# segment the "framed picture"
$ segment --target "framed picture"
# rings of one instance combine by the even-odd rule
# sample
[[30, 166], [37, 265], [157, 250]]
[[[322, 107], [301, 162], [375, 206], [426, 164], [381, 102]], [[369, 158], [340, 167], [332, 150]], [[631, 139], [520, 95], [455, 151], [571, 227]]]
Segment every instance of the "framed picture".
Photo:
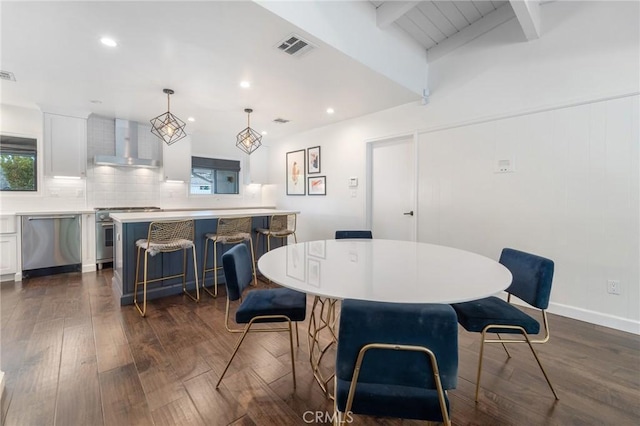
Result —
[[309, 148], [307, 150], [307, 160], [308, 162], [307, 173], [310, 174], [320, 173], [320, 146]]
[[305, 187], [304, 183], [305, 175], [305, 149], [289, 152], [286, 153], [286, 195], [305, 195]]
[[326, 176], [319, 176], [315, 177], [308, 177], [308, 195], [326, 195]]

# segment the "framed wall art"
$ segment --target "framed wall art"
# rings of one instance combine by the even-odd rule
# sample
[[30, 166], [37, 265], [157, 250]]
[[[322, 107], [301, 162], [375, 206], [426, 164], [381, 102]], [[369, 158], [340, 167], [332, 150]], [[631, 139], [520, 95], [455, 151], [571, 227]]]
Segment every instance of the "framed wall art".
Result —
[[320, 173], [320, 160], [321, 162], [320, 153], [320, 146], [315, 147], [307, 148], [307, 160], [308, 162], [307, 173], [310, 174]]
[[308, 183], [308, 195], [326, 195], [326, 176], [316, 176], [312, 177], [307, 177]]
[[304, 181], [305, 177], [305, 149], [289, 152], [286, 153], [286, 195], [304, 195], [306, 194]]

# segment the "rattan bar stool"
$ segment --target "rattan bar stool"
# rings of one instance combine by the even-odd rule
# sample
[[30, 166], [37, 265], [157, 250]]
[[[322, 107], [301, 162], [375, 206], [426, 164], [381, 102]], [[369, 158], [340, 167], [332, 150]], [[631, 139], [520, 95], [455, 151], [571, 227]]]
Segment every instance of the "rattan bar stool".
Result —
[[[223, 268], [218, 264], [218, 260], [217, 247], [218, 243], [223, 244], [236, 244], [243, 243], [248, 241], [250, 250], [255, 264], [254, 251], [251, 235], [252, 229], [252, 217], [238, 217], [236, 218], [218, 218], [216, 233], [206, 233], [202, 278], [202, 286], [203, 290], [212, 296], [217, 298], [218, 270]], [[206, 272], [213, 272], [214, 280], [214, 289], [213, 293], [205, 287], [206, 281]], [[209, 241], [213, 246], [213, 267], [207, 269], [207, 264]], [[254, 280], [254, 287], [258, 284], [254, 265], [252, 272]]]
[[279, 215], [271, 215], [269, 223], [269, 228], [257, 228], [256, 231], [257, 236], [256, 243], [257, 241], [256, 248], [259, 244], [259, 238], [261, 234], [266, 238], [267, 246], [267, 251], [270, 251], [270, 238], [278, 238], [284, 240], [285, 243], [291, 234], [297, 244], [296, 229], [296, 222], [297, 214], [281, 214]]
[[[147, 296], [147, 284], [154, 282], [181, 277], [183, 281], [183, 292], [193, 300], [199, 302], [199, 291], [196, 256], [194, 240], [194, 224], [193, 220], [178, 220], [176, 221], [156, 221], [150, 223], [148, 233], [147, 239], [141, 239], [136, 241], [137, 251], [135, 284], [134, 282], [134, 305], [144, 318], [146, 314]], [[183, 250], [183, 264], [182, 273], [169, 276], [163, 276], [159, 278], [148, 279], [148, 255], [154, 256], [160, 253], [174, 252], [179, 250]], [[194, 273], [196, 293], [195, 297], [186, 290], [186, 272], [187, 250], [191, 249], [193, 257]], [[143, 296], [143, 304], [142, 309], [138, 303], [138, 295], [140, 256], [142, 251], [144, 251]]]

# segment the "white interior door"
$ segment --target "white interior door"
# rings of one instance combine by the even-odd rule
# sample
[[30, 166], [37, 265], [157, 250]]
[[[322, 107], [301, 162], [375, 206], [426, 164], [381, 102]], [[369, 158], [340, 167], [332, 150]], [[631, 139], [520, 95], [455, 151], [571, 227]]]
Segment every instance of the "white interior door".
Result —
[[415, 241], [417, 233], [416, 226], [417, 221], [416, 200], [416, 165], [415, 144], [413, 135], [391, 140], [371, 143], [368, 147], [368, 173], [370, 185], [368, 204], [368, 222], [375, 238]]

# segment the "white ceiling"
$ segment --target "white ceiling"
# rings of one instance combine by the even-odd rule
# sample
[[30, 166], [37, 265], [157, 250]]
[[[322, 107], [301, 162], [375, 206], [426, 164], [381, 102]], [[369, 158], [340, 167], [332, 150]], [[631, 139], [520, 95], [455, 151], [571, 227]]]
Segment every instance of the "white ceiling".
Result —
[[[257, 131], [267, 130], [263, 143], [297, 132], [418, 100], [419, 96], [302, 31], [253, 2], [240, 1], [230, 2], [2, 2], [1, 6], [1, 70], [14, 73], [16, 81], [1, 81], [1, 103], [27, 107], [52, 106], [144, 122], [166, 111], [167, 100], [162, 88], [171, 88], [176, 92], [171, 98], [171, 111], [183, 120], [192, 115], [197, 122], [187, 124], [187, 133], [202, 133], [212, 138], [212, 144], [222, 140], [235, 141], [235, 134], [247, 125], [244, 107], [254, 108], [250, 123]], [[278, 43], [295, 32], [318, 47], [300, 58], [289, 56], [276, 49]], [[115, 48], [106, 48], [98, 41], [107, 34], [120, 44]], [[248, 80], [253, 84], [249, 90], [238, 87], [241, 80]], [[276, 118], [292, 120], [287, 124], [273, 123]], [[327, 107], [334, 107], [335, 115], [326, 114]]]
[[[4, 104], [89, 112], [104, 116], [144, 122], [167, 111], [165, 88], [174, 89], [170, 110], [183, 120], [193, 116], [197, 121], [187, 124], [187, 133], [204, 135], [214, 143], [225, 141], [235, 142], [235, 134], [246, 126], [245, 108], [253, 108], [251, 128], [268, 132], [264, 144], [295, 133], [419, 100], [423, 97], [388, 69], [409, 63], [414, 76], [426, 79], [427, 58], [432, 62], [516, 16], [528, 41], [540, 36], [540, 0], [478, 0], [362, 1], [358, 3], [287, 2], [243, 1], [123, 1], [64, 1], [24, 2], [0, 0], [0, 70], [14, 73], [16, 82], [0, 80], [0, 102]], [[299, 57], [292, 57], [277, 49], [278, 44], [294, 33], [315, 45], [314, 49]], [[386, 32], [396, 44], [386, 50], [367, 38]], [[280, 17], [276, 13], [302, 25], [340, 49], [336, 49]], [[110, 36], [120, 44], [110, 49], [99, 42], [102, 36]], [[251, 89], [243, 89], [238, 85], [243, 80], [251, 81]], [[345, 50], [344, 41], [355, 43], [356, 50]], [[376, 54], [377, 65], [360, 52]], [[410, 37], [394, 37], [394, 31], [406, 32]], [[273, 123], [276, 118], [291, 120], [286, 124]], [[406, 62], [410, 51], [418, 61]], [[325, 113], [328, 106], [336, 110], [332, 116]], [[362, 23], [372, 26], [365, 35]], [[306, 15], [307, 20], [291, 19]], [[362, 63], [379, 68], [378, 72]]]

